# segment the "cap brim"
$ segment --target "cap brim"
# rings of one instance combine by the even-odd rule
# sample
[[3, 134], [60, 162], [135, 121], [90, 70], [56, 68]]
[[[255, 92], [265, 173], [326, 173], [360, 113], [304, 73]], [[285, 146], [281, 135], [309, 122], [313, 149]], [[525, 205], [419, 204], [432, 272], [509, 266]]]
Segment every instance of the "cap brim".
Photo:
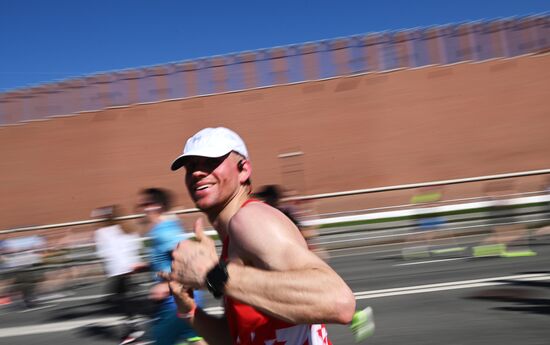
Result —
[[180, 155], [182, 156], [180, 156], [174, 160], [171, 166], [171, 170], [174, 171], [175, 171], [181, 168], [185, 163], [185, 161], [188, 156]]
[[221, 152], [211, 152], [207, 153], [199, 152], [191, 152], [193, 153], [184, 154], [180, 156], [174, 160], [171, 166], [171, 170], [174, 171], [179, 169], [184, 166], [187, 159], [191, 157], [197, 157], [216, 158], [224, 156], [228, 154], [233, 151], [228, 151], [230, 152], [219, 153]]

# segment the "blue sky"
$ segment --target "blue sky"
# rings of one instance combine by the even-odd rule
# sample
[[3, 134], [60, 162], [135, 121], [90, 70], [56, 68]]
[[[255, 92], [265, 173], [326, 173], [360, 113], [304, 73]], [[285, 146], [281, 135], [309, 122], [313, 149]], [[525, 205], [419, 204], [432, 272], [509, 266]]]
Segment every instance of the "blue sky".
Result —
[[546, 0], [485, 0], [437, 1], [433, 0], [405, 1], [288, 0], [266, 1], [259, 0], [207, 1], [174, 0], [0, 0], [0, 92], [100, 72], [153, 65], [202, 57], [372, 32], [503, 17], [518, 16], [548, 12], [550, 8], [550, 1]]

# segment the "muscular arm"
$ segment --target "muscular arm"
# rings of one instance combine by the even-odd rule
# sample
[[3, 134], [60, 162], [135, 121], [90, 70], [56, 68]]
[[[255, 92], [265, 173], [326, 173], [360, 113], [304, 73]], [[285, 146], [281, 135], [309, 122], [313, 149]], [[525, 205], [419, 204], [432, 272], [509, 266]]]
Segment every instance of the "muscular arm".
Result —
[[324, 262], [308, 250], [305, 242], [294, 225], [278, 211], [259, 203], [250, 205], [242, 209], [232, 218], [229, 229], [230, 243], [230, 262], [228, 266], [229, 277], [225, 290], [226, 295], [230, 296], [280, 319], [294, 323], [350, 323], [355, 309], [355, 299], [347, 284]]

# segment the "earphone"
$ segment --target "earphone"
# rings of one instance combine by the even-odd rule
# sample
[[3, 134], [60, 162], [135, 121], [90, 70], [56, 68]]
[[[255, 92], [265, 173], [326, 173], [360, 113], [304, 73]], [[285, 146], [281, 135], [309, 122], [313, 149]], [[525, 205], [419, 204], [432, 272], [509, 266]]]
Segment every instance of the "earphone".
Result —
[[242, 171], [244, 166], [244, 160], [240, 160], [238, 163], [237, 168], [238, 166], [239, 171]]

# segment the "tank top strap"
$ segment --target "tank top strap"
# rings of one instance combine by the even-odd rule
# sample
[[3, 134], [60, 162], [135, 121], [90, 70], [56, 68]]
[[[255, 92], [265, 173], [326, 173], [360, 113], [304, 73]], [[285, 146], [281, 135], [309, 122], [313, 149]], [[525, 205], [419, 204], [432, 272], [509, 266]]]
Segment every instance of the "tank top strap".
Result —
[[246, 200], [241, 206], [241, 208], [244, 207], [249, 204], [253, 202], [261, 202], [263, 201], [254, 198], [250, 198]]

